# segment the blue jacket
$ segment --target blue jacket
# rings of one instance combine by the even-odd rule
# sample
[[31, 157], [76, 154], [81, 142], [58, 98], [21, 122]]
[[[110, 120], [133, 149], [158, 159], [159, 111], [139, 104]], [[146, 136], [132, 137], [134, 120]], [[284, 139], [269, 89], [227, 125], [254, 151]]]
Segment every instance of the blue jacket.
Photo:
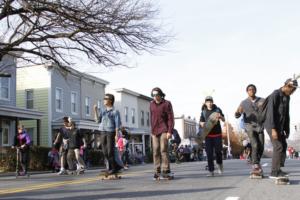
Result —
[[98, 129], [99, 131], [112, 132], [114, 133], [116, 129], [121, 127], [121, 120], [119, 111], [117, 109], [116, 111], [114, 107], [110, 109], [108, 109], [104, 108], [100, 110], [98, 119], [96, 119], [96, 122], [100, 124]]

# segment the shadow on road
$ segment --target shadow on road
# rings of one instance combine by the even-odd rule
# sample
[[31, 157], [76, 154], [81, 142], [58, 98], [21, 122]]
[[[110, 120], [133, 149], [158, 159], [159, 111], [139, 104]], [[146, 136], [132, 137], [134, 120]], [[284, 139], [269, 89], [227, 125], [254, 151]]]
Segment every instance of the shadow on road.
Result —
[[[114, 191], [113, 193], [105, 194], [101, 194], [101, 189], [97, 190], [100, 194], [86, 195], [86, 192], [91, 192], [95, 193], [97, 191], [93, 190], [94, 191], [87, 190], [83, 190], [84, 194], [80, 195], [77, 191], [73, 191], [76, 192], [74, 195], [70, 195], [70, 191], [65, 191], [65, 193], [69, 194], [62, 198], [56, 197], [52, 199], [50, 198], [46, 198], [49, 200], [68, 200], [66, 199], [79, 200], [85, 199], [89, 200], [104, 199], [111, 199], [116, 198], [120, 199], [127, 198], [135, 198], [152, 197], [168, 195], [172, 195], [190, 193], [194, 193], [207, 192], [217, 190], [222, 190], [231, 189], [234, 187], [218, 187], [214, 188], [204, 188], [198, 189], [176, 190], [162, 190], [149, 191], [127, 192], [118, 192]], [[9, 195], [10, 199], [11, 197], [15, 197], [14, 200], [22, 200], [35, 199], [31, 196], [41, 195], [39, 194], [29, 194], [27, 193], [28, 198], [23, 198], [25, 197], [17, 198], [24, 195], [21, 194]], [[51, 192], [51, 194], [55, 195], [56, 193], [55, 192]], [[47, 193], [43, 192], [41, 193], [44, 195]], [[42, 197], [37, 197], [38, 200]]]

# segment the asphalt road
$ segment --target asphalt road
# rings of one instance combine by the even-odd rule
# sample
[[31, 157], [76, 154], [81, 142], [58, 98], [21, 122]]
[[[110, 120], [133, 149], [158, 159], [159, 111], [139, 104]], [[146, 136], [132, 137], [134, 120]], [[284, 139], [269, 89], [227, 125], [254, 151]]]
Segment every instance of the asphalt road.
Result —
[[[46, 174], [32, 175], [30, 178], [0, 177], [0, 199], [13, 199], [17, 200], [26, 199], [72, 200], [123, 199], [136, 199], [143, 200], [152, 199], [167, 200], [188, 199], [235, 200], [237, 199], [242, 200], [257, 200], [275, 200], [279, 199], [290, 200], [300, 200], [300, 160], [287, 160], [284, 170], [290, 173], [290, 185], [275, 185], [274, 180], [266, 178], [259, 180], [255, 180], [249, 179], [249, 174], [250, 166], [244, 160], [224, 160], [224, 176], [206, 177], [207, 172], [205, 169], [206, 162], [196, 162], [184, 163], [177, 165], [173, 163], [171, 167], [175, 175], [175, 179], [170, 181], [153, 181], [152, 165], [133, 166], [128, 170], [124, 172], [122, 180], [113, 180], [101, 181], [98, 175], [99, 170], [91, 170], [80, 176], [61, 176], [54, 174]], [[270, 171], [270, 159], [266, 159], [262, 161], [265, 174], [268, 175]]]

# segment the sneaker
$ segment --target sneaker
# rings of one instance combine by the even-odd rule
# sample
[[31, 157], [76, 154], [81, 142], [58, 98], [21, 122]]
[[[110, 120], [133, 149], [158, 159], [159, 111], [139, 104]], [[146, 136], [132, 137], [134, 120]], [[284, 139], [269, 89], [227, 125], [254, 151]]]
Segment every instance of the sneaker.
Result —
[[207, 175], [207, 177], [214, 177], [214, 172], [209, 172]]
[[75, 171], [80, 173], [85, 171], [85, 168], [81, 167], [77, 169], [77, 170]]
[[160, 178], [160, 174], [158, 173], [154, 173], [153, 180], [156, 180]]
[[26, 176], [27, 174], [27, 172], [21, 171], [23, 172], [19, 172], [18, 175], [21, 176]]
[[68, 172], [64, 169], [61, 169], [58, 173], [58, 175], [66, 175], [67, 173]]
[[289, 173], [285, 172], [281, 170], [278, 172], [278, 176], [283, 177], [289, 176]]
[[259, 164], [253, 164], [252, 167], [253, 169], [257, 169], [261, 167], [260, 166]]
[[262, 164], [258, 164], [259, 168], [261, 172], [262, 173], [263, 173], [263, 169], [261, 165]]
[[269, 178], [274, 179], [278, 178], [278, 172], [276, 171], [272, 171], [269, 177]]
[[270, 176], [268, 177], [270, 178], [274, 178], [287, 177], [289, 174], [281, 170], [277, 171], [272, 171]]
[[171, 173], [163, 173], [163, 178], [165, 179], [169, 179], [169, 180], [174, 178], [174, 175]]
[[221, 176], [223, 173], [223, 164], [218, 164], [218, 172]]

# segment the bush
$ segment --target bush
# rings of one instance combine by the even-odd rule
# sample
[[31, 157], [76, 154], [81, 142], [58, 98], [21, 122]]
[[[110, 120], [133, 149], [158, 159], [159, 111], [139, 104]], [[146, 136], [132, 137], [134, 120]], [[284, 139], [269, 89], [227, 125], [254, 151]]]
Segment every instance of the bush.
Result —
[[98, 166], [103, 166], [104, 164], [104, 157], [102, 151], [97, 149], [93, 149], [89, 151], [88, 156], [91, 166], [95, 167]]
[[[29, 170], [32, 171], [44, 171], [51, 170], [49, 166], [48, 165], [48, 152], [52, 149], [48, 147], [32, 146], [31, 145], [30, 152], [30, 159]], [[16, 169], [16, 149], [11, 149], [11, 147], [0, 147], [0, 172], [14, 172]], [[88, 155], [91, 166], [95, 167], [104, 166], [103, 152], [97, 149], [90, 149]]]
[[[29, 168], [31, 171], [48, 170], [50, 169], [47, 165], [48, 153], [51, 149], [47, 147], [43, 147], [33, 146], [30, 149], [30, 161]], [[0, 171], [5, 171], [3, 172], [11, 171], [15, 171], [16, 169], [16, 149], [12, 149], [9, 147], [3, 147], [1, 148], [0, 149]]]

